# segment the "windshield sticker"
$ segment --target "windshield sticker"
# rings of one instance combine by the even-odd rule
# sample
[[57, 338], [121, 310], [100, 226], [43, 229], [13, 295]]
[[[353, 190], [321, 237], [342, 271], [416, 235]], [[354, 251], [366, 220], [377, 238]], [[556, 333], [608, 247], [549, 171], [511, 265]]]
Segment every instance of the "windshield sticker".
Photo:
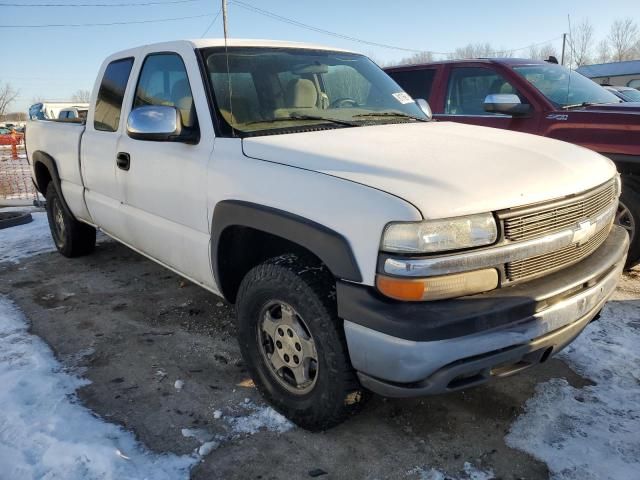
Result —
[[414, 101], [410, 95], [409, 95], [405, 92], [398, 92], [392, 94], [395, 99], [402, 104], [405, 104], [414, 103]]

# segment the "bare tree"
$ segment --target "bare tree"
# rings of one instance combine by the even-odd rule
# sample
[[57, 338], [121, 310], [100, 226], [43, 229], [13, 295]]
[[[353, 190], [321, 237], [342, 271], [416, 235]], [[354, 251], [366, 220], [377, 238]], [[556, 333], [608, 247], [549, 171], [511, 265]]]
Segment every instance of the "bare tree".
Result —
[[570, 42], [570, 53], [571, 63], [577, 67], [590, 63], [590, 57], [594, 39], [594, 30], [593, 26], [588, 19], [584, 19], [581, 23], [576, 26], [571, 33]]
[[611, 53], [609, 43], [607, 39], [602, 39], [599, 43], [597, 49], [597, 54], [595, 58], [597, 63], [608, 63], [611, 58]]
[[557, 58], [559, 57], [558, 53], [556, 49], [553, 45], [549, 44], [546, 44], [540, 48], [540, 58], [544, 60], [545, 60], [552, 56]]
[[611, 60], [616, 61], [623, 61], [632, 59], [639, 42], [640, 42], [639, 35], [638, 26], [632, 18], [617, 19], [611, 27], [608, 37], [609, 45], [611, 49]]
[[8, 83], [4, 84], [0, 84], [0, 116], [4, 115], [7, 111], [9, 105], [18, 97], [19, 91], [15, 89]]
[[72, 100], [73, 102], [77, 102], [86, 103], [90, 101], [91, 93], [89, 90], [83, 89], [78, 89], [72, 96]]
[[488, 57], [495, 56], [495, 52], [490, 43], [486, 42], [488, 43], [469, 44], [463, 47], [456, 48], [454, 52], [449, 54], [448, 57], [450, 59], [464, 59], [475, 58]]
[[415, 53], [410, 56], [402, 58], [397, 64], [400, 65], [419, 64], [432, 62], [434, 59], [432, 52], [424, 51]]
[[546, 44], [539, 48], [533, 44], [529, 49], [529, 53], [528, 54], [529, 58], [539, 60], [547, 60], [551, 56], [557, 57], [557, 52], [554, 46], [550, 44]]

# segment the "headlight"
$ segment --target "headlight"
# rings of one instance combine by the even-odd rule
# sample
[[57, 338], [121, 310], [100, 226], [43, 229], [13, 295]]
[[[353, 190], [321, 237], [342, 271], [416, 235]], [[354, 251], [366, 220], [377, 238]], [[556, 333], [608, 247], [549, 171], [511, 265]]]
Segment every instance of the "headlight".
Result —
[[497, 240], [497, 228], [495, 220], [491, 213], [417, 222], [402, 222], [389, 224], [384, 231], [381, 249], [386, 252], [409, 253], [429, 253], [456, 250], [492, 244]]

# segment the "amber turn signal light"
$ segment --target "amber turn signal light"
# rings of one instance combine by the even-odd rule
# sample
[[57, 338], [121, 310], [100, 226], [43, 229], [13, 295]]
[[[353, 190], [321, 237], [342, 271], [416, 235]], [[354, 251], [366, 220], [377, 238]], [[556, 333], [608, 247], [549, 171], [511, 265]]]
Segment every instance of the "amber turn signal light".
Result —
[[411, 278], [391, 277], [380, 275], [376, 276], [376, 285], [379, 291], [386, 296], [394, 299], [406, 301], [422, 301], [443, 299], [475, 294], [495, 289], [498, 285], [498, 273], [496, 269], [484, 269], [475, 271], [449, 275], [416, 279]]

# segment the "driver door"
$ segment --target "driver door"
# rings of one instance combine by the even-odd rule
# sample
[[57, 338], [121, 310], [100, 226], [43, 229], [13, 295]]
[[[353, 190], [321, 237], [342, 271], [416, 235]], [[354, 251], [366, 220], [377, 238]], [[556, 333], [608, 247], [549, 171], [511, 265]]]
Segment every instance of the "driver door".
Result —
[[[171, 106], [178, 109], [183, 126], [197, 130], [200, 139], [197, 144], [167, 141], [156, 141], [133, 139], [125, 133], [118, 142], [118, 155], [128, 158], [127, 168], [118, 168], [117, 173], [123, 194], [124, 211], [128, 227], [128, 238], [123, 239], [144, 253], [197, 282], [210, 287], [214, 285], [209, 259], [210, 228], [207, 211], [207, 178], [209, 161], [213, 150], [214, 132], [194, 51], [185, 47], [184, 51], [148, 52], [142, 60], [135, 89], [127, 107], [127, 114], [137, 107], [153, 105]], [[196, 103], [195, 98], [203, 99]]]
[[493, 69], [486, 66], [454, 66], [448, 70], [443, 113], [434, 114], [435, 118], [469, 124], [533, 133], [537, 132], [537, 122], [534, 116], [518, 117], [497, 113], [488, 112], [484, 110], [484, 101], [488, 94], [515, 94], [519, 96], [522, 103], [529, 103], [527, 99], [508, 81], [499, 73]]

